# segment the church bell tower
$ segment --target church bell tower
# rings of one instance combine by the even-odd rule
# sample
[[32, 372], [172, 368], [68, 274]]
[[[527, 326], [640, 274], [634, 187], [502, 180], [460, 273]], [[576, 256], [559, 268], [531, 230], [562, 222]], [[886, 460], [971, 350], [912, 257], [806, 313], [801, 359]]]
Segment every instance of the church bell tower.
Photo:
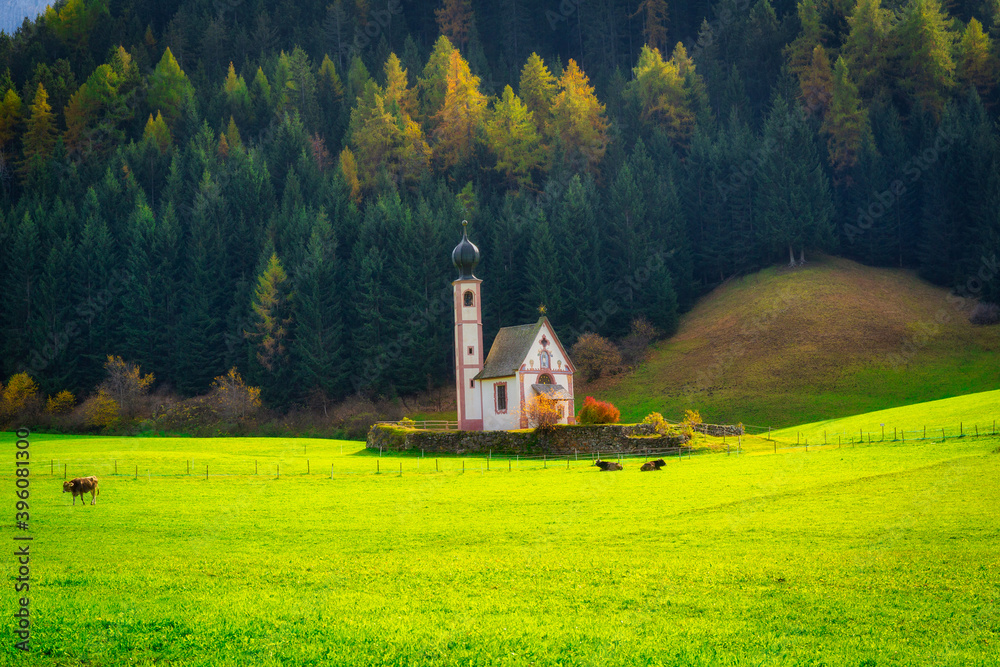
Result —
[[481, 387], [473, 378], [483, 369], [483, 342], [481, 292], [481, 280], [474, 276], [473, 272], [480, 259], [479, 249], [469, 241], [467, 234], [468, 221], [463, 221], [463, 237], [452, 253], [453, 264], [459, 271], [459, 277], [453, 283], [455, 330], [455, 362], [458, 418], [458, 429], [463, 430], [483, 430]]

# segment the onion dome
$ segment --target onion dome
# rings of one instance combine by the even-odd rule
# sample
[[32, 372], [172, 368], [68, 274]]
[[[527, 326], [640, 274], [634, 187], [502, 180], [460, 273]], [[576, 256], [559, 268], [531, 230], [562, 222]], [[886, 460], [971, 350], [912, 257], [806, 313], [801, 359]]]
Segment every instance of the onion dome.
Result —
[[469, 241], [467, 234], [468, 221], [463, 220], [463, 238], [455, 248], [452, 253], [452, 260], [454, 265], [460, 272], [459, 279], [475, 279], [473, 272], [480, 259], [480, 252], [476, 245]]

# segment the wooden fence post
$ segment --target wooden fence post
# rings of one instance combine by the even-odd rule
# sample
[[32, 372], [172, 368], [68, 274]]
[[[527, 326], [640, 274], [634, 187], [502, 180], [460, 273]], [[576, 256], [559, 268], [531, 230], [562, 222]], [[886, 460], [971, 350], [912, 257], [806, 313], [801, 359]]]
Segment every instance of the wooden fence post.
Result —
[[331, 465], [331, 480], [333, 479], [334, 475], [334, 467], [332, 463]]
[[[50, 475], [54, 477], [54, 460], [50, 459]], [[117, 474], [117, 470], [115, 470], [116, 475]]]
[[310, 474], [310, 462], [307, 458], [307, 475]]

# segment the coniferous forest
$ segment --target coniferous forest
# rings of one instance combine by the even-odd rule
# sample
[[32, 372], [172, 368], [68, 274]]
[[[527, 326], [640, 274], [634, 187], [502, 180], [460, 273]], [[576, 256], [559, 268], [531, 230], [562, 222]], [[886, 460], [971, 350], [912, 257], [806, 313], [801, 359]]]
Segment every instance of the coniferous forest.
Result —
[[466, 218], [480, 250], [487, 346], [499, 327], [534, 321], [542, 305], [567, 346], [589, 330], [618, 339], [641, 317], [667, 335], [696, 298], [727, 279], [774, 264], [797, 264], [822, 251], [874, 265], [912, 268], [934, 283], [996, 303], [1000, 298], [996, 259], [1000, 246], [998, 99], [1000, 0], [722, 0], [718, 3], [657, 0], [62, 0], [0, 41], [0, 378], [27, 371], [47, 396], [66, 389], [85, 398], [103, 381], [108, 354], [135, 364], [176, 395], [197, 396], [234, 366], [275, 410], [356, 395], [391, 397], [452, 385], [451, 254]]

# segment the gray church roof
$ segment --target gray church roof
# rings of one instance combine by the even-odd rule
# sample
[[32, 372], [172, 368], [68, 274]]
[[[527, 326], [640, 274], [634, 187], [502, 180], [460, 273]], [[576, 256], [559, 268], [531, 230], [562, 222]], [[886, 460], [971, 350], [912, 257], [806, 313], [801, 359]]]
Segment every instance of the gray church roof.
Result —
[[475, 380], [512, 376], [516, 373], [527, 356], [539, 330], [545, 320], [544, 315], [536, 322], [531, 324], [500, 328], [494, 341], [482, 370], [475, 376]]

